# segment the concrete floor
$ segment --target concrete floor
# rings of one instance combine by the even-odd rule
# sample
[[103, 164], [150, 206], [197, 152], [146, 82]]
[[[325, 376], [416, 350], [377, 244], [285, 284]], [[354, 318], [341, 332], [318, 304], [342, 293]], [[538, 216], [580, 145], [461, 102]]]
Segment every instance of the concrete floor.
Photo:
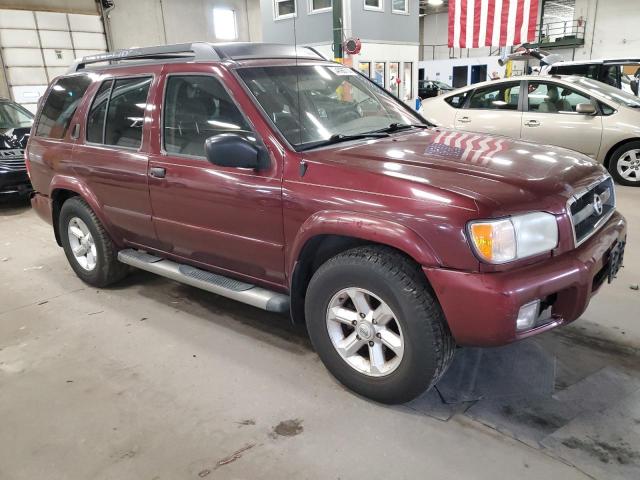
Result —
[[[519, 435], [525, 418], [504, 407], [490, 421], [486, 409], [501, 398], [444, 405], [435, 390], [411, 406], [383, 407], [349, 393], [331, 378], [314, 353], [304, 331], [290, 327], [288, 320], [141, 272], [132, 275], [117, 287], [103, 290], [89, 288], [76, 278], [54, 241], [50, 226], [42, 223], [24, 203], [0, 204], [0, 479], [71, 479], [306, 478], [310, 479], [409, 478], [533, 479], [640, 478], [640, 395], [634, 395], [640, 367], [640, 292], [629, 287], [640, 282], [640, 190], [618, 187], [619, 207], [631, 223], [625, 266], [615, 284], [603, 288], [581, 320], [560, 331], [548, 333], [534, 340], [542, 359], [553, 367], [556, 394], [541, 401], [571, 399], [562, 404], [567, 422], [551, 426], [545, 417], [530, 425], [546, 428], [544, 435], [569, 429], [572, 436], [554, 444], [554, 434], [537, 443]], [[614, 457], [602, 458], [615, 450], [608, 444], [586, 445], [575, 431], [595, 425], [619, 444]], [[602, 410], [618, 399], [606, 398], [619, 387], [625, 391], [625, 401], [616, 414], [625, 422], [624, 440], [613, 431], [621, 427]], [[578, 416], [577, 406], [601, 397], [605, 403], [590, 407], [589, 416]], [[617, 387], [587, 388], [604, 375]], [[500, 350], [508, 357], [515, 350]], [[497, 385], [495, 391], [503, 391], [506, 385]]]

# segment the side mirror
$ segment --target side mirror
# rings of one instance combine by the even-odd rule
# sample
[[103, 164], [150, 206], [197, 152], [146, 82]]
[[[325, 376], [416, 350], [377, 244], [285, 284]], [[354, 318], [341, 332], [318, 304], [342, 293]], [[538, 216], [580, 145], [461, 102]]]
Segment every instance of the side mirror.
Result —
[[640, 80], [637, 78], [633, 78], [630, 82], [630, 87], [635, 95], [638, 96], [639, 92], [639, 86]]
[[581, 103], [576, 106], [576, 112], [580, 114], [592, 115], [596, 113], [596, 109], [594, 105], [590, 103]]
[[208, 138], [205, 142], [205, 150], [208, 161], [215, 165], [227, 167], [244, 168], [251, 168], [255, 170], [259, 170], [267, 168], [268, 164], [268, 154], [262, 146], [252, 142], [243, 136], [235, 133], [225, 133]]

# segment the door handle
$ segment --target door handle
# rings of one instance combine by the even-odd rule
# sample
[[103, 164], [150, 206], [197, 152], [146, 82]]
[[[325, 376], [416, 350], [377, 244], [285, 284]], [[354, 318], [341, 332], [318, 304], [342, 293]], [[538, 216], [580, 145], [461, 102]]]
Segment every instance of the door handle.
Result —
[[466, 116], [459, 119], [458, 118], [458, 122], [463, 123], [470, 123], [471, 121], [472, 120], [468, 117]]
[[535, 120], [530, 120], [526, 122], [525, 121], [525, 126], [532, 127], [536, 127], [541, 125], [539, 121]]
[[165, 178], [166, 174], [166, 169], [161, 167], [151, 167], [149, 171], [149, 175], [156, 178]]

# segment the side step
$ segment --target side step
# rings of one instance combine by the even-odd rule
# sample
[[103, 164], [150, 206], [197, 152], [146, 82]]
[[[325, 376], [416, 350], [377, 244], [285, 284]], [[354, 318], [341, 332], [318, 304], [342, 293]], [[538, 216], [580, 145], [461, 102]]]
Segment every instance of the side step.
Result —
[[284, 313], [289, 311], [289, 296], [216, 274], [187, 265], [181, 264], [140, 251], [132, 249], [126, 249], [118, 252], [118, 260], [131, 266], [157, 274], [173, 280], [260, 308], [271, 312]]

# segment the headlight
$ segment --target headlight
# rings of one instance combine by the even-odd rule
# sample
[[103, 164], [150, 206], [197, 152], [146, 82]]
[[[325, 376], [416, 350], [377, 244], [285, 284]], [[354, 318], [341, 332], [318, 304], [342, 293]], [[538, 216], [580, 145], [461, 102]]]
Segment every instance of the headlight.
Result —
[[551, 214], [543, 212], [534, 212], [502, 219], [474, 221], [469, 223], [468, 227], [469, 237], [477, 255], [486, 262], [498, 264], [528, 257], [554, 249], [558, 243], [558, 230], [556, 218]]

